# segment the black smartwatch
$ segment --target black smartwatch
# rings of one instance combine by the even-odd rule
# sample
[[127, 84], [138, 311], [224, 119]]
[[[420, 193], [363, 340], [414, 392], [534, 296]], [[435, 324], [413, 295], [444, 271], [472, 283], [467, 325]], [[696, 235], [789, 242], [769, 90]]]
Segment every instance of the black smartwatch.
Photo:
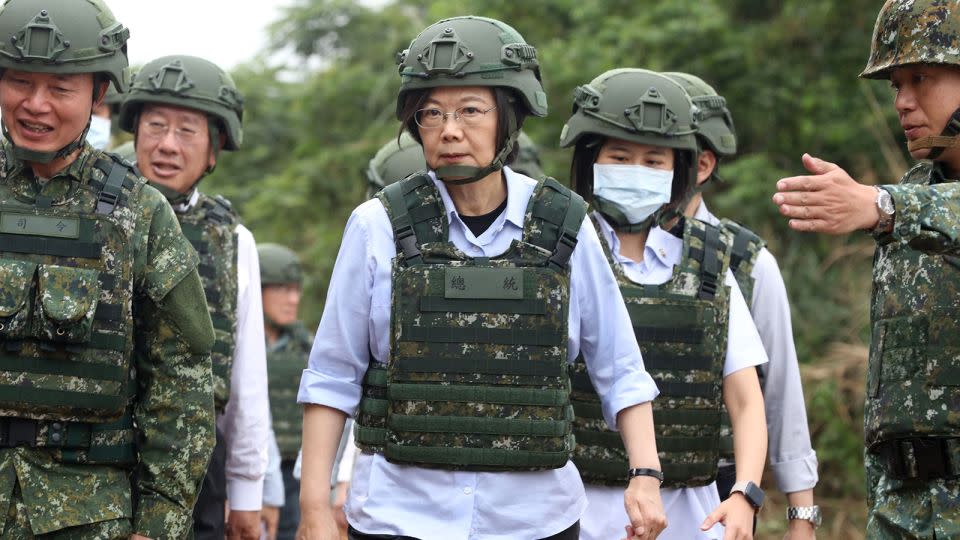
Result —
[[649, 468], [629, 468], [628, 471], [628, 482], [635, 477], [640, 476], [649, 476], [658, 479], [661, 485], [663, 483], [664, 477], [662, 472], [658, 470]]
[[730, 494], [736, 493], [740, 493], [745, 497], [749, 504], [753, 507], [755, 511], [759, 511], [763, 504], [765, 497], [765, 495], [762, 489], [751, 481], [742, 481], [734, 484], [730, 490]]

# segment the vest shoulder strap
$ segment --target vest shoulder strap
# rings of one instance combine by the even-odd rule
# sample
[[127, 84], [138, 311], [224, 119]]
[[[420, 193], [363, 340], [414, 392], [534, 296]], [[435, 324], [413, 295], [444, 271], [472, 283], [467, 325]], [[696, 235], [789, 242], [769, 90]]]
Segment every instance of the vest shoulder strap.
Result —
[[523, 241], [535, 245], [551, 253], [546, 265], [558, 270], [566, 269], [577, 242], [577, 237], [588, 210], [587, 203], [577, 194], [551, 177], [546, 177], [539, 181], [528, 204], [524, 224]]
[[731, 235], [732, 239], [730, 266], [731, 270], [736, 274], [743, 272], [749, 275], [755, 264], [760, 251], [766, 246], [766, 242], [758, 235], [746, 227], [732, 220], [722, 219], [720, 226]]
[[422, 264], [423, 261], [419, 246], [427, 243], [448, 241], [448, 225], [440, 193], [428, 175], [424, 173], [413, 175], [386, 187], [377, 194], [389, 217], [398, 251], [402, 253], [406, 264]]
[[[684, 235], [683, 258], [695, 260], [698, 264], [700, 275], [700, 285], [697, 297], [703, 300], [712, 301], [716, 296], [717, 292], [723, 281], [724, 275], [730, 264], [730, 257], [731, 243], [729, 233], [718, 227], [696, 219], [684, 218]], [[702, 244], [702, 248], [693, 246], [695, 238]]]
[[105, 179], [99, 189], [97, 196], [97, 202], [96, 213], [100, 215], [110, 215], [121, 201], [121, 195], [124, 189], [133, 189], [135, 182], [129, 177], [140, 178], [139, 173], [134, 167], [124, 160], [112, 154], [103, 153], [101, 157], [94, 162], [94, 167], [102, 173]]

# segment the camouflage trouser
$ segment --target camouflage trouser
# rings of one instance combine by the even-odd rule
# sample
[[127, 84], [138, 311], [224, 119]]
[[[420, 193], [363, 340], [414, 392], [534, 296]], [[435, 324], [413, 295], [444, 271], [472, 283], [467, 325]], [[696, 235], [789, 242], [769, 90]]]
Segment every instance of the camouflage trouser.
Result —
[[33, 534], [28, 518], [26, 508], [18, 485], [12, 495], [7, 515], [0, 534], [0, 540], [26, 540], [30, 539], [47, 540], [84, 540], [88, 539], [109, 540], [127, 540], [133, 531], [131, 521], [126, 518], [99, 522], [81, 526], [71, 527], [50, 533], [37, 536]]
[[960, 479], [946, 480], [933, 480], [926, 482], [896, 480], [886, 475], [883, 463], [875, 454], [866, 451], [865, 460], [867, 487], [868, 518], [866, 535], [869, 540], [898, 540], [902, 539], [919, 540], [939, 540], [960, 538]]

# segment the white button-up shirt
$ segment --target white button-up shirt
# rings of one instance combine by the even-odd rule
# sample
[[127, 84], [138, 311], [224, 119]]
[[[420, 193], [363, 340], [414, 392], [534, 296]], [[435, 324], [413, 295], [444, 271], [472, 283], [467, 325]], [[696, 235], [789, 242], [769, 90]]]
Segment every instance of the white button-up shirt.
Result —
[[[431, 469], [388, 463], [382, 456], [363, 453], [358, 457], [346, 509], [348, 521], [362, 533], [401, 535], [427, 540], [438, 539], [528, 540], [547, 537], [567, 529], [579, 519], [587, 503], [578, 471], [571, 462], [558, 469], [529, 472], [477, 472]], [[355, 209], [346, 226], [308, 368], [303, 372], [298, 402], [322, 404], [353, 415], [361, 398], [361, 386], [371, 353], [381, 363], [389, 358], [391, 295], [391, 263], [396, 254], [392, 228], [382, 203], [374, 198]], [[569, 362], [582, 351], [595, 387], [602, 398], [605, 418], [612, 427], [619, 410], [652, 400], [658, 393], [652, 378], [646, 373], [622, 297], [592, 225], [585, 219], [570, 263]], [[463, 224], [443, 183], [435, 179], [450, 223], [449, 241], [468, 254], [493, 258], [505, 252], [513, 240], [520, 240], [526, 208], [535, 186], [534, 180], [504, 168], [508, 196], [506, 209], [478, 238]]]
[[[818, 483], [817, 458], [811, 444], [800, 375], [793, 335], [790, 307], [783, 279], [775, 258], [767, 249], [762, 248], [750, 276], [755, 280], [751, 302], [751, 312], [770, 362], [761, 368], [764, 372], [763, 386], [768, 434], [768, 446], [770, 467], [779, 488], [785, 494], [813, 488]], [[718, 225], [721, 221], [711, 213], [702, 201], [694, 217], [708, 223]]]
[[[706, 486], [680, 489], [661, 489], [661, 495], [669, 526], [658, 536], [658, 540], [718, 540], [723, 538], [724, 528], [719, 524], [705, 532], [699, 530], [700, 524], [720, 503], [715, 483]], [[611, 226], [598, 214], [602, 232], [617, 262], [621, 264], [627, 278], [637, 283], [659, 285], [672, 278], [674, 266], [681, 261], [683, 240], [657, 227], [651, 228], [645, 245], [643, 261], [637, 262], [620, 254], [620, 242]], [[727, 348], [723, 373], [724, 377], [743, 369], [766, 363], [767, 357], [748, 308], [732, 273], [728, 269], [724, 282], [730, 289], [730, 298]], [[589, 504], [581, 524], [581, 540], [604, 540], [623, 537], [623, 528], [629, 521], [622, 504], [616, 504], [620, 499], [617, 489], [589, 484], [586, 488]]]

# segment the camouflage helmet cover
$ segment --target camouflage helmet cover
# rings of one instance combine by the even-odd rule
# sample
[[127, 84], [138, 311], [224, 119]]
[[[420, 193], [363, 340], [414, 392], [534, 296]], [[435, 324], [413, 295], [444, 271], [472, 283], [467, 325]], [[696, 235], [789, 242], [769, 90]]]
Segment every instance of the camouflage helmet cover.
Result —
[[126, 90], [127, 43], [130, 33], [115, 17], [102, 0], [45, 0], [41, 2], [34, 0], [7, 0], [0, 9], [0, 69], [13, 69], [31, 72], [66, 74], [85, 73], [104, 73], [119, 92]]
[[365, 173], [368, 184], [368, 198], [384, 187], [398, 181], [427, 168], [422, 148], [407, 131], [403, 131], [398, 140], [394, 138], [387, 142], [375, 155], [370, 161]]
[[698, 148], [696, 137], [697, 130], [696, 115], [697, 111], [686, 91], [681, 86], [665, 75], [647, 70], [632, 68], [622, 68], [604, 72], [588, 84], [577, 87], [574, 92], [574, 112], [563, 127], [560, 143], [562, 147], [571, 147], [585, 135], [589, 134], [622, 139], [642, 144], [654, 145], [696, 152]]
[[690, 96], [692, 103], [698, 108], [698, 134], [705, 143], [708, 148], [720, 156], [726, 157], [735, 156], [737, 141], [733, 120], [724, 97], [720, 96], [714, 88], [698, 77], [687, 73], [675, 72], [668, 72], [664, 74], [682, 86]]
[[223, 150], [237, 150], [242, 143], [243, 98], [230, 75], [214, 63], [198, 57], [183, 55], [174, 55], [159, 58], [147, 63], [137, 73], [121, 107], [120, 116], [120, 127], [129, 132], [134, 133], [136, 119], [144, 104], [151, 103], [183, 107], [201, 111], [218, 120], [224, 128], [226, 139]]
[[933, 64], [960, 65], [960, 3], [954, 0], [887, 0], [878, 15], [874, 29], [870, 55], [866, 66], [860, 76], [865, 78], [887, 79], [891, 69], [908, 64]]
[[397, 101], [397, 115], [400, 120], [406, 94], [414, 90], [448, 86], [462, 87], [469, 86], [502, 87], [513, 89], [521, 98], [530, 114], [543, 117], [547, 115], [547, 99], [541, 83], [540, 69], [535, 48], [527, 43], [515, 29], [498, 20], [473, 16], [462, 16], [442, 20], [428, 27], [415, 38], [407, 49], [398, 54], [399, 72], [402, 79]]
[[294, 283], [301, 284], [303, 280], [303, 276], [299, 257], [290, 248], [274, 243], [262, 243], [257, 246], [262, 286]]

